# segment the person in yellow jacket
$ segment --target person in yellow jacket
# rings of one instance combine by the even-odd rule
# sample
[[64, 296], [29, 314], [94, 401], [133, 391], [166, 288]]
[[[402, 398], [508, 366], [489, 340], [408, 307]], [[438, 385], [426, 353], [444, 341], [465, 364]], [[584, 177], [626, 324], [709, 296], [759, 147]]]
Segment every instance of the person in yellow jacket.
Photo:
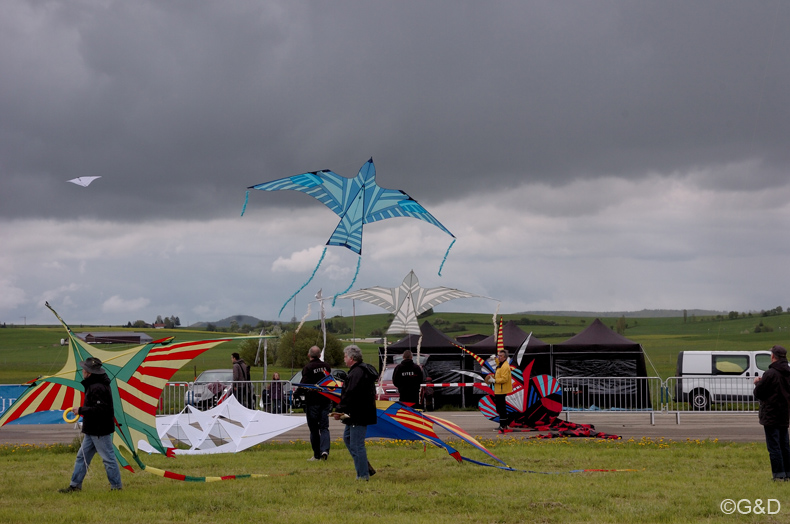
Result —
[[486, 381], [493, 386], [495, 404], [499, 418], [499, 433], [505, 433], [509, 423], [506, 404], [506, 396], [512, 392], [511, 368], [508, 359], [508, 354], [507, 350], [499, 350], [497, 356], [497, 366], [495, 374], [490, 374], [486, 377]]

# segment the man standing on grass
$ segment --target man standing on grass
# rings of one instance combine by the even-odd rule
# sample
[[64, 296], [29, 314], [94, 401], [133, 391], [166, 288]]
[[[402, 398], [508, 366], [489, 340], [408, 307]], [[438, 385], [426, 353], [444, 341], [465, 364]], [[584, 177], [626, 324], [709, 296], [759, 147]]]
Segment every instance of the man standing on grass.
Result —
[[[310, 431], [310, 441], [313, 452], [313, 456], [307, 461], [322, 460], [327, 460], [330, 448], [329, 415], [331, 408], [331, 401], [317, 391], [305, 388], [305, 410], [308, 427]], [[305, 384], [316, 384], [331, 373], [331, 367], [321, 360], [322, 349], [317, 346], [313, 346], [308, 350], [309, 363], [303, 368], [301, 382]]]
[[354, 344], [344, 348], [344, 363], [350, 367], [347, 379], [342, 387], [341, 399], [333, 416], [336, 420], [340, 420], [346, 425], [343, 438], [345, 444], [353, 459], [357, 480], [368, 481], [376, 472], [367, 460], [365, 441], [367, 430], [367, 426], [376, 424], [377, 420], [375, 383], [378, 377], [377, 371], [371, 366], [363, 362], [362, 354], [360, 348]]
[[771, 363], [768, 370], [761, 376], [754, 379], [754, 395], [759, 401], [759, 422], [764, 428], [771, 466], [774, 481], [790, 481], [790, 436], [788, 430], [790, 423], [790, 369], [787, 358], [787, 352], [784, 347], [776, 345], [771, 350]]
[[392, 378], [393, 382], [399, 393], [399, 401], [410, 406], [418, 404], [423, 375], [422, 370], [413, 360], [413, 353], [409, 350], [405, 350], [403, 354], [403, 361], [395, 367]]
[[71, 409], [72, 414], [83, 416], [82, 431], [84, 435], [81, 447], [78, 452], [70, 484], [67, 488], [59, 489], [60, 493], [69, 493], [81, 491], [83, 480], [94, 455], [98, 453], [102, 459], [109, 482], [112, 490], [122, 490], [122, 485], [120, 471], [115, 456], [112, 443], [112, 439], [114, 431], [114, 412], [110, 381], [102, 367], [102, 362], [97, 358], [90, 357], [79, 363], [83, 373], [84, 401], [83, 406]]

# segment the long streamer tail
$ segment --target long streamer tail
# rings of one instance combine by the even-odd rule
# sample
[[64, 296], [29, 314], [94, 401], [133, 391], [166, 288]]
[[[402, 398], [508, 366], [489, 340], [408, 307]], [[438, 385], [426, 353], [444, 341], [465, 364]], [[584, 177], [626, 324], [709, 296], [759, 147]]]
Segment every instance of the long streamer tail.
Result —
[[245, 196], [245, 198], [243, 206], [241, 213], [241, 216], [243, 216], [247, 206], [249, 197], [249, 190], [247, 190]]
[[174, 480], [190, 482], [211, 482], [240, 479], [245, 478], [257, 478], [268, 477], [268, 475], [258, 474], [251, 474], [231, 475], [215, 477], [216, 476], [209, 476], [199, 477], [180, 474], [150, 466], [143, 466], [143, 470], [149, 473], [162, 477]]
[[338, 296], [344, 294], [349, 291], [355, 282], [359, 273], [360, 269], [361, 261], [361, 256], [359, 256], [357, 264], [355, 273], [351, 283], [349, 285], [345, 290], [335, 294], [332, 301], [332, 306], [334, 307]]
[[312, 281], [324, 258], [325, 257], [327, 248], [324, 247], [322, 254], [318, 263], [310, 277], [300, 288], [287, 299], [281, 308], [278, 314], [278, 318], [282, 313], [282, 312], [288, 303]]
[[450, 245], [448, 247], [439, 268], [438, 275], [441, 276], [442, 269], [446, 260], [448, 255], [449, 255], [450, 250], [456, 241], [457, 239], [454, 238]]

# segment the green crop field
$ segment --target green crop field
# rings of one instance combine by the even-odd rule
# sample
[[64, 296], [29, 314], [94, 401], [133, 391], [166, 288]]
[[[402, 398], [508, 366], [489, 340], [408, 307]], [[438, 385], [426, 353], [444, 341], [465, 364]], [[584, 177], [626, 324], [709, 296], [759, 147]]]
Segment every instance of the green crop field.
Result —
[[[648, 374], [666, 378], [674, 375], [678, 351], [688, 350], [753, 350], [766, 349], [775, 344], [790, 346], [790, 314], [784, 313], [764, 317], [757, 315], [735, 319], [706, 317], [702, 318], [627, 318], [624, 336], [642, 345], [648, 358]], [[60, 346], [60, 341], [66, 334], [61, 326], [15, 326], [0, 329], [0, 383], [20, 383], [58, 371], [66, 361], [66, 347]], [[437, 312], [420, 320], [429, 322], [452, 337], [474, 333], [490, 335], [494, 332], [491, 314]], [[531, 323], [553, 323], [557, 325], [518, 325], [521, 329], [546, 342], [555, 343], [563, 341], [585, 329], [595, 319], [591, 317], [537, 316], [528, 318]], [[371, 338], [371, 333], [386, 332], [391, 315], [378, 314], [342, 319], [353, 332], [342, 337], [344, 345], [354, 341], [361, 347], [367, 361], [374, 361], [379, 343], [359, 342], [359, 338]], [[190, 380], [205, 369], [230, 367], [230, 353], [238, 350], [239, 342], [229, 342], [212, 349], [195, 359], [175, 375], [174, 380]], [[232, 334], [182, 329], [169, 330], [143, 330], [156, 339], [174, 335], [178, 341], [218, 338]], [[134, 329], [87, 326], [71, 326], [75, 332], [96, 331], [142, 331]], [[274, 371], [279, 371], [285, 379], [291, 376], [291, 368], [285, 365], [269, 366], [269, 376]], [[525, 321], [526, 315], [503, 315], [504, 320]], [[607, 326], [615, 329], [617, 318], [601, 318]], [[262, 379], [262, 368], [253, 368], [253, 379]], [[115, 345], [112, 349], [125, 349], [132, 346]], [[306, 322], [306, 327], [316, 326], [318, 321]], [[399, 338], [389, 335], [389, 343], [395, 342]], [[762, 323], [761, 332], [755, 333], [755, 328]], [[293, 329], [293, 325], [284, 325], [285, 330]]]

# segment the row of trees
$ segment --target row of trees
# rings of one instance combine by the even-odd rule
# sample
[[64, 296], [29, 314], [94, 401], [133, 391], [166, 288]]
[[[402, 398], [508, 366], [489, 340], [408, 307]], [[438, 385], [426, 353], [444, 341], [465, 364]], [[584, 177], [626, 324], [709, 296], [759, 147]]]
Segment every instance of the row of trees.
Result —
[[[268, 333], [278, 337], [265, 340], [268, 364], [275, 364], [286, 367], [301, 369], [309, 360], [307, 354], [310, 347], [314, 346], [323, 347], [323, 334], [320, 329], [312, 328], [304, 328], [296, 334], [292, 331], [284, 331], [278, 324]], [[256, 356], [258, 356], [258, 366], [263, 366], [263, 340], [250, 339], [241, 342], [239, 346], [239, 355], [251, 366], [256, 365]], [[331, 333], [327, 333], [326, 337], [325, 360], [330, 366], [338, 366], [343, 364], [343, 343]]]
[[149, 328], [158, 325], [163, 325], [165, 329], [171, 329], [182, 326], [179, 317], [173, 315], [164, 318], [159, 314], [151, 325], [143, 320], [137, 320], [134, 322], [129, 321], [126, 326], [129, 328]]

